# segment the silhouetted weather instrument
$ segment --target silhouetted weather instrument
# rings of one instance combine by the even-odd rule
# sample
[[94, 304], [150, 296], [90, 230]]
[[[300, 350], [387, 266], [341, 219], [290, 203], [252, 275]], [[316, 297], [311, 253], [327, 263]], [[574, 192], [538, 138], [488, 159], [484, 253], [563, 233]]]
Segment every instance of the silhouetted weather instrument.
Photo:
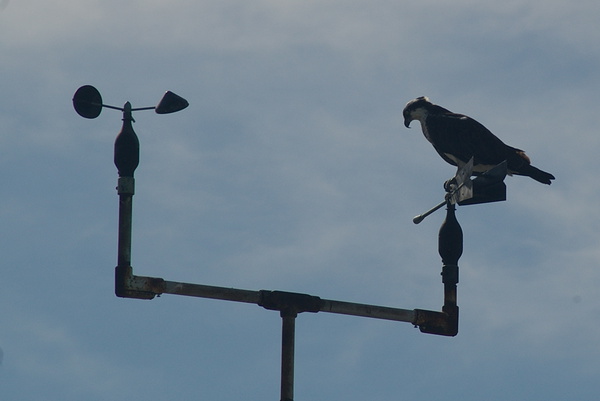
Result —
[[73, 98], [73, 105], [78, 114], [85, 118], [92, 119], [99, 116], [103, 107], [123, 111], [123, 123], [121, 131], [116, 138], [114, 148], [114, 161], [119, 175], [117, 189], [119, 200], [118, 261], [115, 270], [115, 292], [118, 297], [145, 299], [151, 299], [162, 294], [172, 294], [256, 304], [268, 310], [279, 311], [282, 321], [281, 401], [293, 401], [295, 332], [295, 319], [300, 312], [324, 312], [412, 323], [424, 333], [454, 337], [458, 332], [458, 309], [457, 302], [458, 260], [462, 254], [463, 242], [462, 230], [455, 216], [455, 205], [473, 204], [506, 200], [506, 188], [503, 181], [506, 174], [506, 163], [502, 163], [486, 173], [471, 180], [472, 161], [458, 170], [457, 175], [445, 183], [446, 195], [444, 201], [428, 211], [414, 218], [414, 222], [418, 224], [427, 216], [446, 204], [446, 217], [440, 228], [438, 250], [442, 260], [442, 281], [444, 285], [444, 304], [441, 312], [418, 309], [412, 310], [332, 300], [306, 294], [280, 291], [262, 290], [257, 291], [169, 281], [159, 278], [134, 275], [131, 264], [132, 198], [134, 194], [134, 172], [139, 163], [139, 140], [133, 129], [132, 111], [152, 110], [159, 114], [176, 112], [189, 106], [187, 101], [171, 92], [166, 92], [156, 107], [133, 108], [128, 101], [122, 108], [103, 104], [101, 95], [93, 86], [87, 85], [79, 88]]

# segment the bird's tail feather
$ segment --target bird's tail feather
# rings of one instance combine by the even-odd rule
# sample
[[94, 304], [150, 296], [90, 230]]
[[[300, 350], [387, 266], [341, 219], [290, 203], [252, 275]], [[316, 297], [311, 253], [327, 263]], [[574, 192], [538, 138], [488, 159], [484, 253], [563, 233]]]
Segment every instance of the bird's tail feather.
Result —
[[551, 174], [541, 170], [531, 165], [526, 165], [517, 172], [512, 173], [518, 175], [528, 176], [541, 183], [550, 185], [551, 181], [556, 178]]

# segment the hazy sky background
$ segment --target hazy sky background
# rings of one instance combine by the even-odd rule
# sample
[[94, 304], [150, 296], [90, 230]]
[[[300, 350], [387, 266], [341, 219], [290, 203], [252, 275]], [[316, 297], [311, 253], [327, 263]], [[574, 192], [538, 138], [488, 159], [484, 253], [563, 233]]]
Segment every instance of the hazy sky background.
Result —
[[134, 127], [141, 141], [141, 162], [136, 174], [132, 260], [135, 273], [169, 280], [240, 288], [295, 291], [333, 299], [399, 307], [440, 310], [443, 298], [436, 234], [444, 216], [441, 210], [416, 227], [410, 219], [443, 199], [442, 183], [456, 172], [428, 144], [415, 121], [411, 130], [403, 128], [401, 111], [406, 102], [422, 94], [448, 109], [475, 117], [510, 145], [525, 149], [536, 166], [557, 176], [550, 187], [524, 177], [508, 177], [508, 202], [457, 208], [457, 215], [465, 234], [459, 286], [460, 332], [454, 339], [423, 334], [409, 324], [327, 314], [301, 314], [297, 320], [295, 400], [596, 400], [600, 393], [600, 305], [599, 132], [597, 120], [600, 107], [600, 3], [596, 1], [297, 1], [171, 1], [0, 0], [0, 158], [3, 189], [0, 201], [0, 357], [0, 399], [5, 400], [279, 400], [280, 315], [254, 305], [165, 295], [148, 302], [114, 296], [118, 202], [112, 144], [121, 127], [121, 113], [105, 109], [97, 120], [84, 120], [72, 110], [72, 94], [83, 84], [95, 85], [110, 105], [154, 106], [168, 89], [189, 100], [190, 108], [170, 116], [137, 111]]

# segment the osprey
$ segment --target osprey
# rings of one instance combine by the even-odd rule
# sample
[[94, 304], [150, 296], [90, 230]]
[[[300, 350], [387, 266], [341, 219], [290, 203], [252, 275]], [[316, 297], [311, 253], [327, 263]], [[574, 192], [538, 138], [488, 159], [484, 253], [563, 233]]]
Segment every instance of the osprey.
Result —
[[544, 184], [551, 184], [551, 180], [556, 179], [553, 175], [543, 171], [531, 165], [530, 160], [523, 150], [508, 146], [477, 121], [465, 115], [453, 113], [442, 107], [431, 103], [427, 97], [419, 97], [407, 103], [403, 111], [404, 124], [408, 129], [412, 120], [420, 120], [423, 133], [426, 138], [445, 161], [460, 168], [464, 165], [473, 157], [474, 161], [473, 174], [480, 174], [506, 160], [509, 174], [528, 176]]

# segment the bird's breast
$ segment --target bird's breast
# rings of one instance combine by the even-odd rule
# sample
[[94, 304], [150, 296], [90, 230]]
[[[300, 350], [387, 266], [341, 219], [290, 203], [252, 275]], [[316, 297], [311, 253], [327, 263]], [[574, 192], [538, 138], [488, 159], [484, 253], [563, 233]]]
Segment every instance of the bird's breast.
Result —
[[426, 139], [431, 143], [433, 143], [431, 137], [427, 128], [427, 124], [423, 121], [421, 121], [421, 123], [422, 131]]

